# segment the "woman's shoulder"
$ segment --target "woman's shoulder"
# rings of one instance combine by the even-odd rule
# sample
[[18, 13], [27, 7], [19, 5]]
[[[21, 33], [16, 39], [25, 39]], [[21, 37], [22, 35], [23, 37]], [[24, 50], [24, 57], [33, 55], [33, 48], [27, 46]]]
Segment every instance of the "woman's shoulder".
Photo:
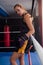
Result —
[[24, 22], [29, 21], [29, 20], [33, 21], [34, 18], [32, 17], [31, 16], [28, 12], [24, 17], [23, 20], [24, 18]]
[[31, 16], [28, 12], [24, 17], [24, 19], [28, 17], [30, 18]]
[[31, 16], [28, 12], [23, 18], [24, 22], [29, 21], [29, 18], [31, 18]]

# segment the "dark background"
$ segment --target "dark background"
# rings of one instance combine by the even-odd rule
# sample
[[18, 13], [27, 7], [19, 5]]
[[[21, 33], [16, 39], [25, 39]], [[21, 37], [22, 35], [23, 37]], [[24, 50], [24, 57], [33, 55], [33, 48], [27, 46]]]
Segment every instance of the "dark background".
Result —
[[[16, 17], [13, 18], [5, 17], [4, 18], [0, 18], [0, 32], [4, 32], [4, 26], [7, 25], [9, 26], [10, 30], [10, 32], [15, 31], [21, 31], [21, 22], [23, 21], [21, 17], [20, 18], [18, 17], [14, 18]], [[40, 29], [38, 28], [40, 28], [39, 24], [38, 21], [39, 23], [39, 18], [37, 17], [35, 17], [33, 21], [33, 22], [35, 29], [35, 38], [39, 41], [37, 42], [41, 43], [40, 40], [40, 33], [39, 35]], [[10, 47], [19, 47], [18, 43], [17, 38], [18, 37], [20, 33], [10, 33], [10, 40], [13, 40], [13, 42], [10, 42]], [[16, 49], [14, 48], [1, 48], [1, 47], [5, 47], [4, 44], [4, 42], [1, 42], [2, 41], [4, 41], [4, 33], [0, 33], [0, 46], [0, 51], [14, 51]], [[7, 23], [6, 25], [6, 21], [7, 19]], [[34, 50], [33, 48], [32, 51]], [[22, 25], [22, 27], [23, 27], [23, 26]]]

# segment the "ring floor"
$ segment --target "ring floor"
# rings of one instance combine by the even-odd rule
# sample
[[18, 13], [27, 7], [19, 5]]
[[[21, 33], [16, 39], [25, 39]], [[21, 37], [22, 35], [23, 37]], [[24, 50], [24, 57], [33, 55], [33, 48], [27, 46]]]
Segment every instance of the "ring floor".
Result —
[[[10, 58], [13, 52], [0, 52], [0, 65], [11, 65], [10, 62]], [[32, 65], [41, 65], [41, 63], [38, 56], [36, 52], [31, 52]], [[25, 62], [25, 65], [29, 65], [28, 56], [28, 54], [25, 54], [24, 58]], [[20, 65], [18, 59], [17, 61], [18, 65]]]

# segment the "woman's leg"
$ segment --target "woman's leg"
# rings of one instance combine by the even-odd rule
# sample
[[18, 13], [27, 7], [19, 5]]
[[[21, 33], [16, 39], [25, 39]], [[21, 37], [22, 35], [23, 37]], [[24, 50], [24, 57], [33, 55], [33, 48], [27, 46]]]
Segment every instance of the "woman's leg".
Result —
[[25, 65], [24, 58], [24, 54], [23, 54], [19, 57], [20, 65]]
[[12, 65], [17, 65], [16, 60], [17, 59], [19, 58], [20, 54], [16, 53], [18, 52], [13, 52], [13, 54], [10, 59]]

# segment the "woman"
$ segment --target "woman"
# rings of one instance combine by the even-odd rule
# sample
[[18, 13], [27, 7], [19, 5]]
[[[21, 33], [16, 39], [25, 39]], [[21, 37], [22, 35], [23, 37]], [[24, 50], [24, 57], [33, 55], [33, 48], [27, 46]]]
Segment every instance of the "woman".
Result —
[[[21, 37], [19, 39], [20, 44], [22, 44], [20, 48], [19, 47], [18, 52], [14, 52], [12, 56], [11, 57], [11, 61], [12, 65], [17, 65], [16, 60], [17, 59], [19, 58], [20, 62], [20, 65], [25, 65], [24, 60], [24, 55], [25, 49], [27, 45], [27, 43], [29, 39], [29, 38], [33, 33], [34, 35], [35, 29], [34, 31], [34, 27], [32, 23], [33, 18], [31, 18], [31, 16], [22, 5], [18, 4], [17, 3], [14, 7], [15, 12], [19, 15], [23, 17], [24, 24], [25, 22], [26, 24], [26, 25], [28, 28], [29, 29], [28, 32], [24, 33], [26, 34], [21, 35]], [[32, 45], [31, 47], [28, 49], [31, 49]]]

